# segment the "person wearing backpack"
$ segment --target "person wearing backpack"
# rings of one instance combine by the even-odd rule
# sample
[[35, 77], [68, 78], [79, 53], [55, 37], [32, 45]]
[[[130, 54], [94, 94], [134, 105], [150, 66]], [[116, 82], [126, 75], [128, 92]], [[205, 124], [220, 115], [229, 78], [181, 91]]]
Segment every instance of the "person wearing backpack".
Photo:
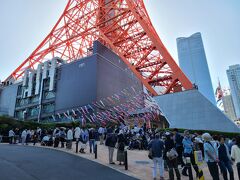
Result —
[[231, 151], [231, 155], [232, 161], [233, 159], [236, 164], [238, 173], [239, 180], [240, 178], [240, 136], [237, 136], [236, 139], [236, 144], [232, 146]]
[[218, 164], [219, 162], [217, 150], [214, 146], [215, 145], [211, 142], [212, 138], [210, 134], [209, 133], [205, 133], [202, 136], [203, 141], [204, 139], [204, 150], [205, 160], [208, 166], [208, 168], [213, 180], [219, 180], [219, 175]]
[[156, 180], [157, 170], [157, 166], [159, 166], [160, 174], [160, 180], [163, 180], [164, 178], [164, 165], [163, 156], [164, 144], [160, 139], [160, 138], [159, 134], [156, 134], [154, 139], [150, 142], [148, 149], [151, 149], [152, 153], [152, 158], [154, 159], [152, 159], [154, 164], [153, 171], [153, 179]]
[[182, 168], [183, 166], [184, 168], [185, 164], [183, 160], [183, 145], [182, 140], [183, 142], [183, 136], [179, 133], [177, 128], [176, 127], [173, 131], [174, 137], [174, 139], [176, 150], [178, 154], [178, 163], [181, 164]]

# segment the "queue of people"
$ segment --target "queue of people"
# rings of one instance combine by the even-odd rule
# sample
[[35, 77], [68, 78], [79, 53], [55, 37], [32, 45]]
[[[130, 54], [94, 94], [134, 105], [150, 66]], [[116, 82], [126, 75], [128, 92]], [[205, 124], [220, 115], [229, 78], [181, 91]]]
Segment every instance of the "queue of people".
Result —
[[24, 145], [28, 145], [29, 142], [34, 142], [34, 144], [39, 140], [41, 139], [41, 135], [40, 128], [39, 128], [36, 130], [27, 129], [23, 129], [22, 131], [17, 128], [14, 130], [15, 129], [10, 129], [8, 135], [9, 140], [9, 144], [15, 144], [20, 143]]
[[195, 176], [199, 178], [199, 168], [195, 161], [194, 154], [195, 151], [201, 151], [209, 170], [211, 176], [213, 180], [219, 180], [220, 175], [225, 180], [234, 180], [233, 162], [235, 163], [238, 171], [238, 177], [240, 180], [240, 136], [228, 141], [224, 136], [216, 136], [212, 137], [209, 133], [199, 134], [191, 134], [187, 129], [182, 135], [176, 128], [171, 132], [157, 132], [151, 129], [144, 127], [139, 128], [135, 126], [131, 129], [126, 126], [122, 125], [118, 127], [111, 127], [107, 128], [102, 126], [96, 129], [92, 128], [89, 129], [84, 127], [69, 128], [59, 127], [51, 131], [42, 130], [38, 127], [36, 130], [24, 129], [21, 131], [17, 129], [9, 131], [9, 144], [19, 143], [26, 145], [32, 141], [34, 145], [38, 142], [41, 142], [41, 145], [57, 147], [71, 149], [73, 140], [75, 139], [79, 148], [79, 153], [86, 153], [86, 148], [89, 144], [89, 153], [94, 153], [96, 142], [100, 139], [100, 145], [104, 145], [108, 147], [109, 164], [115, 164], [113, 159], [115, 149], [117, 149], [116, 159], [120, 165], [124, 165], [124, 151], [127, 149], [149, 150], [149, 157], [153, 162], [153, 179], [157, 179], [157, 169], [159, 169], [160, 175], [160, 179], [164, 180], [164, 169], [168, 170], [169, 178], [171, 180], [180, 180], [182, 176], [189, 176], [189, 162], [187, 165], [184, 160], [189, 159], [191, 165], [195, 171]]
[[[169, 175], [169, 180], [174, 180], [174, 171], [177, 180], [181, 180], [181, 176], [188, 176], [190, 172], [188, 172], [189, 168], [189, 164], [184, 163], [183, 159], [189, 158], [192, 166], [196, 173], [196, 177], [199, 178], [199, 168], [196, 163], [194, 155], [194, 151], [202, 151], [203, 155], [212, 179], [215, 180], [219, 180], [221, 175], [224, 180], [234, 180], [234, 173], [232, 165], [235, 163], [237, 168], [238, 174], [238, 179], [240, 179], [240, 136], [236, 137], [235, 144], [232, 144], [229, 149], [230, 142], [226, 141], [225, 136], [217, 136], [213, 138], [209, 133], [205, 133], [201, 135], [195, 134], [191, 135], [187, 129], [182, 136], [178, 133], [178, 129], [174, 129], [173, 132], [170, 132], [155, 134], [155, 138], [150, 141], [149, 146], [149, 154], [151, 154], [151, 158], [153, 161], [153, 179], [157, 179], [156, 175], [157, 167], [158, 166], [160, 173], [160, 179], [164, 179], [163, 174], [164, 165], [163, 160], [166, 162], [167, 168]], [[182, 167], [182, 172], [180, 173], [179, 165], [183, 166]], [[182, 142], [178, 141], [182, 138]]]

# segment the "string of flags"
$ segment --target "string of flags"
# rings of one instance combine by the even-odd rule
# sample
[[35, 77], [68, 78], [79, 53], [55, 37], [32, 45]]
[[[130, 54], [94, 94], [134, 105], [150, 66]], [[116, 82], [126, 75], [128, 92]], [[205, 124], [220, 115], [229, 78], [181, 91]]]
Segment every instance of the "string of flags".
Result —
[[[69, 121], [79, 121], [83, 125], [87, 123], [101, 124], [105, 125], [109, 122], [118, 123], [118, 122], [123, 123], [126, 121], [125, 117], [137, 118], [141, 118], [149, 121], [158, 119], [161, 112], [158, 106], [154, 101], [151, 96], [141, 90], [137, 90], [134, 86], [129, 88], [125, 88], [118, 93], [114, 94], [111, 96], [103, 98], [99, 100], [83, 106], [74, 108], [63, 112], [52, 115], [54, 121], [65, 119]], [[142, 112], [138, 113], [139, 110], [142, 110]]]

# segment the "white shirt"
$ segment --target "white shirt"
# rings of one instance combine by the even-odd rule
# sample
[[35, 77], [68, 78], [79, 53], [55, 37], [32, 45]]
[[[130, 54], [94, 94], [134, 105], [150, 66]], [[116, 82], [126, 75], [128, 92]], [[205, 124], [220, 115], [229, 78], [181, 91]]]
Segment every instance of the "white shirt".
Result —
[[27, 134], [31, 135], [31, 131], [29, 130], [27, 130]]
[[99, 135], [100, 134], [104, 134], [105, 131], [103, 127], [100, 127], [98, 130]]
[[42, 132], [41, 128], [38, 128], [37, 130], [37, 134], [41, 134], [41, 130]]
[[35, 135], [34, 134], [34, 130], [31, 131], [31, 136]]
[[9, 133], [9, 137], [13, 137], [15, 134], [13, 130], [10, 130]]
[[26, 137], [27, 136], [27, 132], [24, 130], [21, 135], [21, 137]]
[[67, 139], [69, 140], [73, 140], [73, 133], [71, 129], [69, 129], [67, 133]]
[[42, 141], [49, 141], [50, 139], [50, 137], [46, 135], [46, 136], [43, 137]]
[[76, 127], [74, 131], [75, 132], [74, 137], [77, 139], [81, 138], [80, 137], [80, 128], [78, 127]]
[[237, 145], [233, 145], [231, 151], [231, 156], [235, 161], [235, 163], [240, 163], [240, 149]]

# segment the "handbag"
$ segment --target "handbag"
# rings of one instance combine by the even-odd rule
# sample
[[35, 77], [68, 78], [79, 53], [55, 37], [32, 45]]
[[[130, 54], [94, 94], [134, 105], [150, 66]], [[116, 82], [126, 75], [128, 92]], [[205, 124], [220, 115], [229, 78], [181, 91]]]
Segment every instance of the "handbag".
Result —
[[167, 152], [166, 156], [171, 160], [172, 160], [178, 157], [178, 154], [176, 150], [174, 149], [176, 148], [173, 148]]
[[153, 157], [152, 148], [149, 149], [148, 157], [149, 159], [153, 159]]

